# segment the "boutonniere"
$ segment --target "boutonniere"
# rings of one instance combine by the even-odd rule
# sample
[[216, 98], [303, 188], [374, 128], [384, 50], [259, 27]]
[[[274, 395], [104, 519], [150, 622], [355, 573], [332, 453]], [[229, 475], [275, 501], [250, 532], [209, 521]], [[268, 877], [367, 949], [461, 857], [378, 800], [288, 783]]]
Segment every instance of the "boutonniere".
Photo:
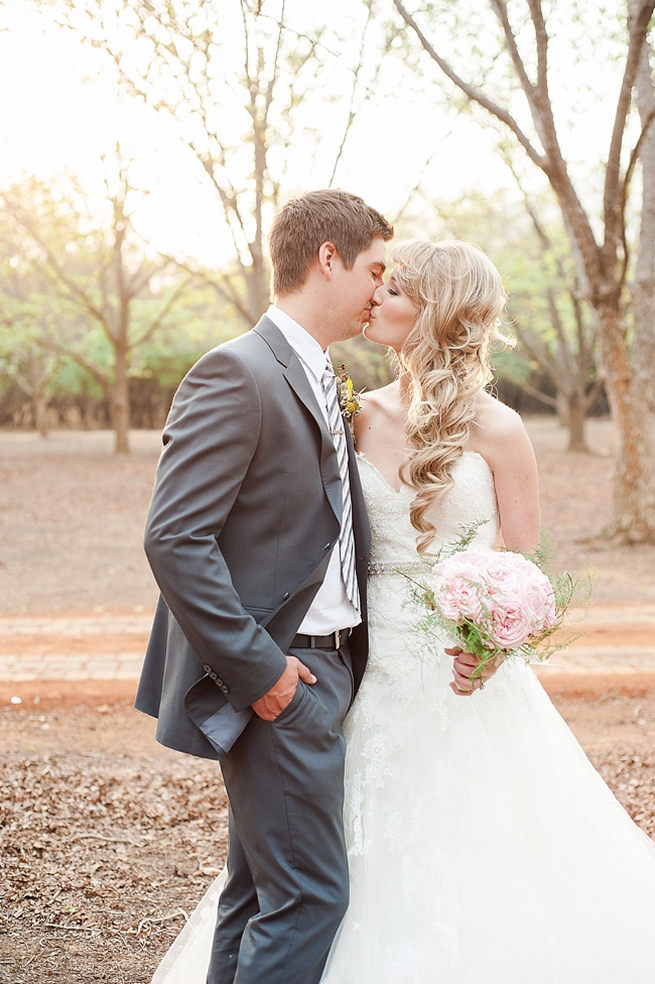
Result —
[[355, 391], [352, 379], [345, 364], [340, 364], [337, 375], [339, 380], [339, 393], [341, 412], [345, 419], [351, 424], [357, 414], [361, 411], [360, 396], [360, 392]]

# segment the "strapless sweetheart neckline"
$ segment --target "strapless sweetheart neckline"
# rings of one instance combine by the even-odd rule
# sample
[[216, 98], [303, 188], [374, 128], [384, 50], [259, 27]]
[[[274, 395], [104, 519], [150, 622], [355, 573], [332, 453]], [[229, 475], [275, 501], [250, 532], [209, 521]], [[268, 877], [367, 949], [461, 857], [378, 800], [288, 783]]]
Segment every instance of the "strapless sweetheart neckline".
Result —
[[[398, 496], [402, 495], [402, 493], [406, 491], [413, 494], [414, 490], [409, 486], [403, 485], [399, 488], [394, 487], [382, 472], [377, 465], [368, 458], [364, 452], [358, 451], [356, 454], [358, 460], [366, 463], [380, 478], [391, 492]], [[462, 455], [470, 455], [479, 458], [488, 467], [490, 472], [491, 469], [483, 455], [476, 451], [472, 450], [463, 450]]]

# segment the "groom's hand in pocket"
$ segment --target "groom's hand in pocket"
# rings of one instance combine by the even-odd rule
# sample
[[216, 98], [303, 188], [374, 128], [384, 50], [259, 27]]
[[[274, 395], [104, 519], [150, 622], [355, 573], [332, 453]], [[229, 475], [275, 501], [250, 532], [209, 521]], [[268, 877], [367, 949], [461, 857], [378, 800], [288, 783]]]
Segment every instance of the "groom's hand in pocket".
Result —
[[286, 655], [287, 665], [282, 675], [270, 690], [254, 703], [252, 707], [257, 716], [267, 721], [274, 721], [290, 703], [294, 695], [300, 679], [307, 684], [314, 684], [317, 679], [308, 667], [303, 664], [297, 657]]

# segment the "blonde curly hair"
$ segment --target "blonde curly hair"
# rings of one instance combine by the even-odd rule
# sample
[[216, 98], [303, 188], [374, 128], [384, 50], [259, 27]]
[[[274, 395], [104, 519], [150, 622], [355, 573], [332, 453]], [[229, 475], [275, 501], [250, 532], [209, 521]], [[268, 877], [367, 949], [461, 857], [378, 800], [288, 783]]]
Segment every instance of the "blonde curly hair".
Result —
[[418, 309], [417, 319], [399, 354], [400, 372], [408, 376], [410, 401], [405, 428], [409, 452], [399, 474], [403, 483], [417, 490], [410, 508], [410, 519], [417, 532], [417, 548], [422, 554], [427, 551], [437, 532], [427, 515], [429, 508], [453, 486], [452, 467], [464, 450], [475, 413], [475, 396], [491, 382], [490, 347], [495, 338], [512, 343], [499, 332], [500, 319], [507, 297], [500, 275], [486, 255], [474, 245], [457, 241], [428, 242], [411, 240], [393, 250], [394, 276], [400, 289]]

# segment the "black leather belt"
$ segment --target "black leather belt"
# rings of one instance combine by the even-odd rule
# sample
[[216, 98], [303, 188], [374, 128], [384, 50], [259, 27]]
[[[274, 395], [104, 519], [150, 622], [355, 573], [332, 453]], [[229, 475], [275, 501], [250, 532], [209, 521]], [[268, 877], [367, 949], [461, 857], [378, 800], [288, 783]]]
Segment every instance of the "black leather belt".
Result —
[[351, 627], [346, 629], [338, 630], [328, 635], [319, 635], [297, 634], [292, 641], [290, 648], [308, 649], [325, 649], [336, 650], [345, 642], [352, 632]]

